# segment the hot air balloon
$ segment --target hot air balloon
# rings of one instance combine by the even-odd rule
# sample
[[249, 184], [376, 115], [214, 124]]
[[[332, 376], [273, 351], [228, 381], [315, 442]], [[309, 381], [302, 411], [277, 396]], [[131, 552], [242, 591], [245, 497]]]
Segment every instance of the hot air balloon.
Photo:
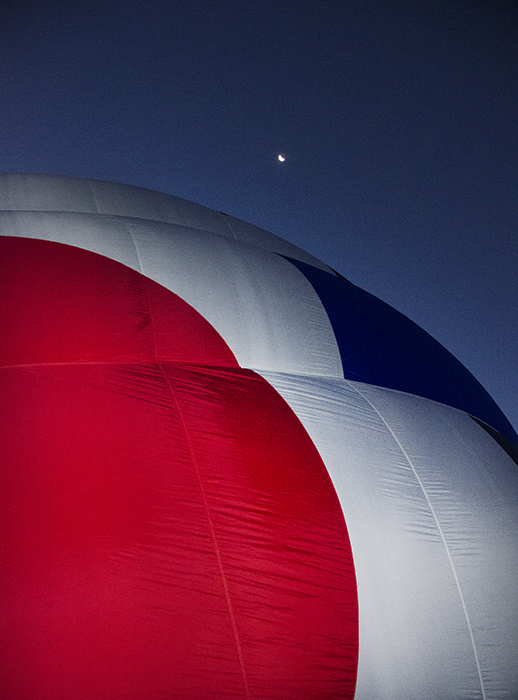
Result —
[[0, 286], [2, 290], [1, 392], [2, 476], [0, 519], [2, 523], [0, 629], [2, 666], [0, 696], [13, 700], [150, 700], [155, 698], [301, 700], [492, 700], [518, 697], [516, 588], [518, 577], [518, 483], [516, 433], [486, 391], [452, 355], [410, 320], [289, 242], [236, 218], [166, 194], [120, 184], [58, 176], [0, 175]]

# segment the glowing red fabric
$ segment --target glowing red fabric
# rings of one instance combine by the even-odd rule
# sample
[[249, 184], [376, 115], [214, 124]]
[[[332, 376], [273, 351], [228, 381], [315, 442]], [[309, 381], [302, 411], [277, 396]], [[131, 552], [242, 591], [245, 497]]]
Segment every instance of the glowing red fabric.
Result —
[[3, 669], [0, 696], [14, 700], [105, 700], [173, 698], [247, 698], [275, 700], [353, 698], [357, 665], [357, 603], [352, 557], [342, 513], [325, 467], [300, 422], [269, 384], [253, 372], [239, 368], [230, 350], [211, 326], [193, 309], [175, 295], [127, 267], [90, 252], [51, 242], [0, 238], [0, 293], [4, 303], [0, 368], [2, 462], [0, 503], [1, 553], [0, 649]]

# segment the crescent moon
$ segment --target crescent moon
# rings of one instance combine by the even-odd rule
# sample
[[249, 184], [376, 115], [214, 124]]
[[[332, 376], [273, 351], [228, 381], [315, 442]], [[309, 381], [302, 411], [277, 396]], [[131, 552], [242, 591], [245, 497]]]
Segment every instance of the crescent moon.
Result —
[[280, 162], [283, 162], [287, 159], [281, 154], [280, 153], [277, 157]]

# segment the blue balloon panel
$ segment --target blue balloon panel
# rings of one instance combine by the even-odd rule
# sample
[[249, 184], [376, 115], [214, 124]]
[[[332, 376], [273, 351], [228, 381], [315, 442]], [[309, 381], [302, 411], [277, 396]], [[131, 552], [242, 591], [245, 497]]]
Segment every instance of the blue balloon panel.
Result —
[[301, 261], [290, 258], [291, 262], [303, 273], [318, 293], [330, 319], [339, 348], [345, 378], [387, 388], [395, 389], [437, 401], [466, 412], [485, 422], [513, 441], [518, 441], [518, 436], [503, 413], [489, 394], [475, 378], [448, 350], [415, 323], [393, 308], [373, 295], [359, 288], [344, 278], [334, 276]]

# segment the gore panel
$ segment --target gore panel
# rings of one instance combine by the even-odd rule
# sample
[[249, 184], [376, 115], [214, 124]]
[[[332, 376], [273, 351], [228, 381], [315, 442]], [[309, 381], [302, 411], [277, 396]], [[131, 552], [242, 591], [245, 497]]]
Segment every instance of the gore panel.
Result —
[[357, 577], [360, 618], [360, 643], [357, 700], [440, 700], [518, 697], [516, 654], [518, 646], [518, 610], [516, 606], [516, 582], [518, 578], [518, 524], [515, 511], [518, 498], [518, 473], [514, 463], [492, 438], [464, 413], [422, 398], [353, 382], [263, 373], [300, 417], [325, 462], [338, 494], [348, 526]]
[[204, 230], [224, 236], [232, 235], [220, 213], [211, 209], [187, 200], [148, 189], [104, 181], [89, 180], [88, 183], [94, 194], [98, 212], [103, 214], [123, 216], [182, 225], [197, 230]]
[[205, 233], [177, 229], [173, 231], [166, 225], [134, 221], [127, 224], [135, 243], [143, 273], [178, 294], [202, 314], [226, 341], [241, 366], [290, 372], [342, 376], [338, 347], [327, 314], [312, 286], [296, 267], [282, 257], [237, 241]]
[[2, 537], [1, 655], [3, 667], [0, 695], [11, 700], [68, 700], [75, 698], [102, 700], [131, 697], [149, 700], [158, 696], [217, 698], [217, 679], [225, 668], [227, 685], [220, 687], [222, 697], [243, 697], [241, 673], [221, 579], [185, 435], [178, 414], [166, 408], [169, 394], [158, 369], [135, 366], [76, 365], [2, 369], [2, 502], [0, 510]]
[[343, 278], [332, 275], [297, 260], [292, 260], [314, 286], [329, 316], [339, 347], [345, 378], [378, 386], [395, 389], [438, 401], [472, 414], [487, 423], [512, 440], [518, 441], [518, 436], [505, 416], [488, 393], [475, 378], [455, 357], [418, 325], [384, 302], [354, 285]]
[[0, 210], [73, 212], [137, 218], [180, 225], [195, 230], [202, 230], [243, 241], [260, 248], [298, 259], [326, 270], [331, 269], [313, 256], [285, 240], [250, 223], [231, 217], [196, 203], [168, 194], [130, 185], [97, 180], [51, 175], [17, 174], [0, 174]]
[[[251, 698], [270, 698], [352, 698], [356, 679], [358, 619], [356, 588], [351, 552], [342, 512], [329, 476], [311, 440], [291, 410], [267, 382], [253, 373], [243, 370], [239, 377], [221, 373], [201, 376], [187, 370], [172, 386], [185, 423], [202, 482], [233, 610]], [[167, 377], [180, 375], [172, 364], [163, 369]], [[203, 396], [195, 402], [190, 396], [201, 392]], [[207, 440], [208, 435], [217, 435], [217, 440]]]
[[94, 252], [117, 261], [140, 272], [140, 265], [133, 241], [125, 223], [125, 219], [94, 214], [82, 214], [62, 212], [0, 211], [0, 236], [21, 237], [63, 243]]
[[88, 180], [65, 176], [22, 174], [0, 174], [0, 210], [64, 211], [95, 213], [97, 210], [94, 197]]
[[53, 242], [21, 238], [1, 237], [0, 242], [0, 297], [10, 301], [4, 306], [0, 322], [0, 334], [6, 340], [0, 347], [0, 365], [18, 365], [55, 362], [141, 361], [154, 359], [223, 366], [236, 367], [237, 362], [222, 339], [204, 318], [179, 297], [131, 269], [105, 257], [74, 247]]
[[2, 478], [0, 524], [2, 530], [0, 640], [3, 669], [0, 695], [11, 700], [51, 700], [173, 697], [195, 699], [250, 698], [268, 700], [337, 699], [353, 698], [357, 657], [357, 608], [354, 573], [343, 515], [327, 472], [302, 426], [279, 396], [260, 378], [243, 370], [230, 372], [166, 365], [50, 365], [26, 368], [1, 368]]

